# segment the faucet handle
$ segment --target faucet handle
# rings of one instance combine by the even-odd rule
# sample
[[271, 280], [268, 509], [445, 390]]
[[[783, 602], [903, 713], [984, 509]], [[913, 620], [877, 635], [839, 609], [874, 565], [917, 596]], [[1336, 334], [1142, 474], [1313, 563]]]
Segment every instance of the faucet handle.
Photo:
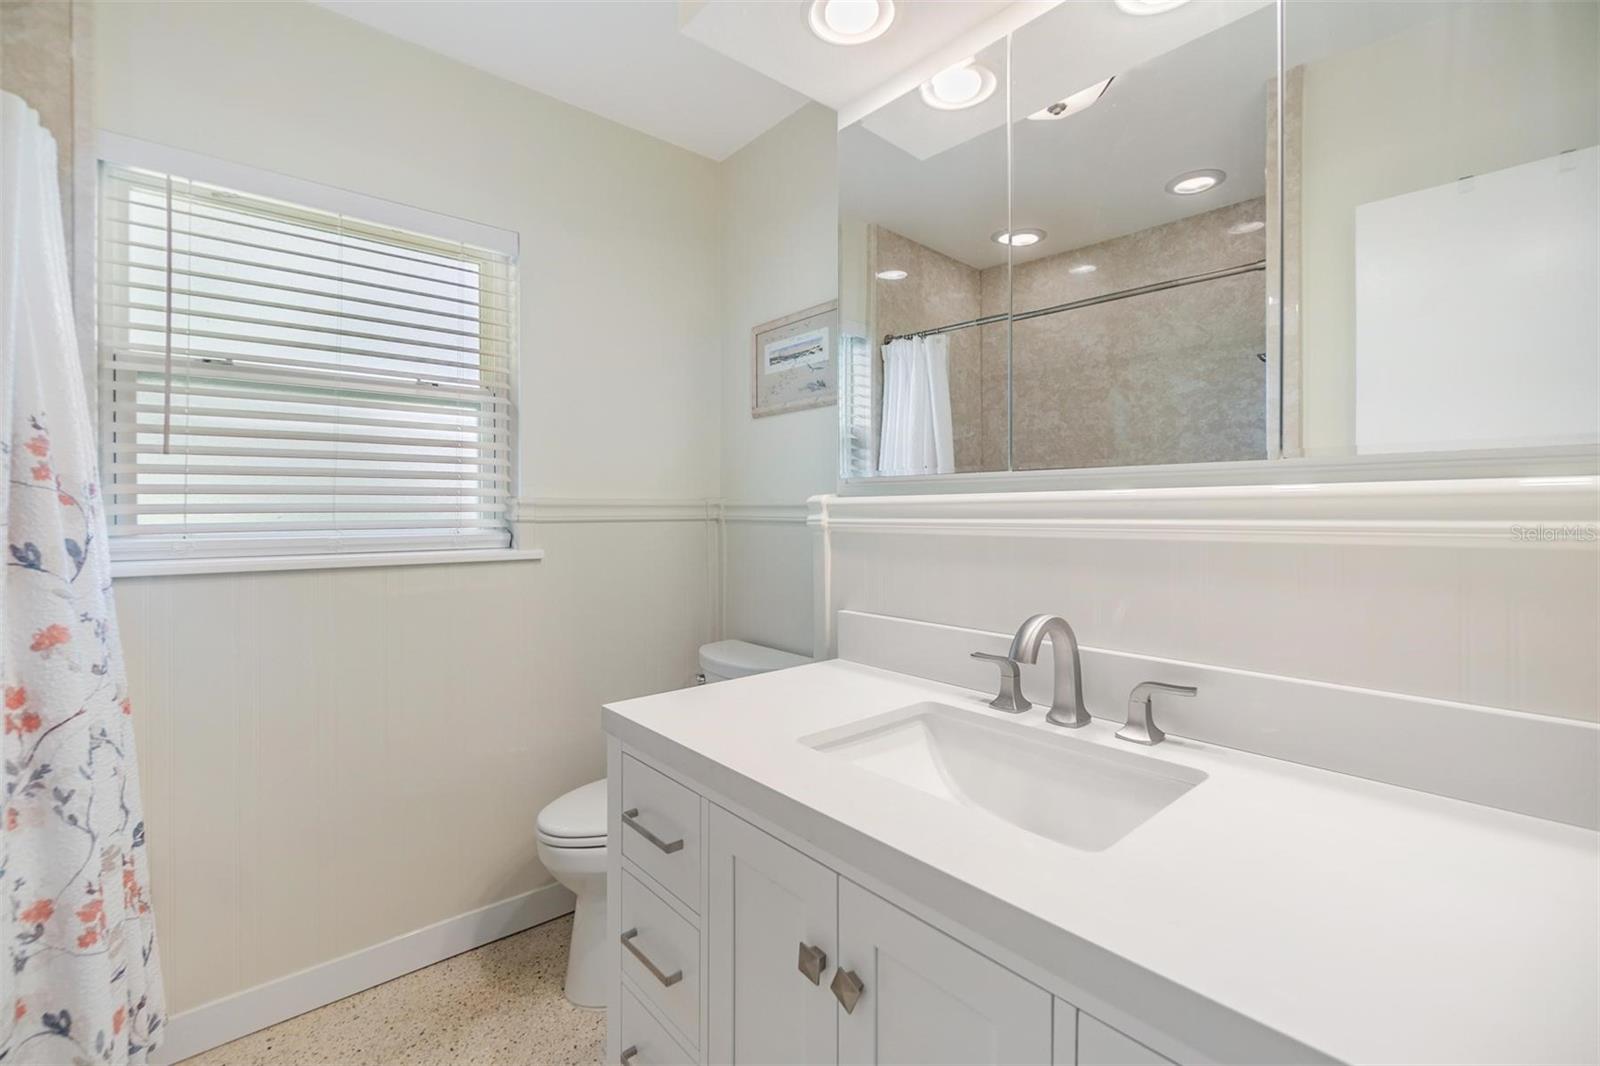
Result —
[[1198, 693], [1194, 686], [1185, 686], [1153, 681], [1147, 681], [1136, 685], [1130, 694], [1126, 724], [1115, 733], [1118, 739], [1141, 744], [1150, 745], [1162, 742], [1166, 735], [1153, 721], [1153, 695], [1158, 691], [1191, 698]]
[[988, 703], [991, 707], [1013, 713], [1020, 713], [1029, 710], [1033, 704], [1021, 693], [1020, 682], [1020, 667], [1016, 659], [1010, 656], [979, 652], [971, 652], [971, 658], [992, 662], [999, 667], [1001, 676], [999, 694]]

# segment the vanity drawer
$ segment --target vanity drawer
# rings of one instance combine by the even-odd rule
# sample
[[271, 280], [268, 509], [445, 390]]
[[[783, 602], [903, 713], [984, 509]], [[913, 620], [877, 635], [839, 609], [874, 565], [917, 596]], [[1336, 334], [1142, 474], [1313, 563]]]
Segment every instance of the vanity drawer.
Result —
[[695, 792], [629, 756], [623, 756], [621, 853], [695, 912], [699, 911], [701, 859], [700, 818], [701, 799]]
[[621, 972], [638, 995], [655, 1006], [677, 1032], [678, 1036], [691, 1046], [699, 1047], [700, 941], [699, 931], [634, 875], [624, 869], [621, 888], [621, 942], [617, 947], [621, 961]]
[[620, 1025], [621, 1061], [631, 1066], [687, 1066], [695, 1062], [695, 1057], [689, 1054], [628, 988], [623, 987], [620, 1008]]

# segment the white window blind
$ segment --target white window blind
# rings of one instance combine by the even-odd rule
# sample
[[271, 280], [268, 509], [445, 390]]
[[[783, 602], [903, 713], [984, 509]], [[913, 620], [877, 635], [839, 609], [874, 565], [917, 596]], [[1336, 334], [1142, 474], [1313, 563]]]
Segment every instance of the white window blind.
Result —
[[508, 546], [513, 462], [512, 393], [514, 262], [498, 252], [149, 170], [102, 163], [98, 248], [100, 415], [105, 492], [114, 556], [128, 559]]
[[846, 416], [843, 423], [842, 453], [844, 457], [844, 477], [870, 477], [877, 472], [874, 433], [874, 365], [876, 361], [873, 342], [865, 336], [846, 334], [843, 342]]

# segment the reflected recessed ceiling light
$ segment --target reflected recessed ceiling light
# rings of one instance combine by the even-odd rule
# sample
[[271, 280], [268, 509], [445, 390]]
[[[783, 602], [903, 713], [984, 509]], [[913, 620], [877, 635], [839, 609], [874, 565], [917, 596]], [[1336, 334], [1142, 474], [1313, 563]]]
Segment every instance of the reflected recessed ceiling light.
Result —
[[1265, 225], [1264, 221], [1257, 220], [1234, 223], [1228, 229], [1228, 233], [1234, 235], [1242, 235], [1258, 231], [1264, 229]]
[[1046, 121], [1064, 118], [1086, 109], [1097, 101], [1103, 95], [1114, 79], [1109, 77], [1102, 81], [1070, 95], [1046, 107], [1027, 116], [1031, 121]]
[[876, 272], [875, 277], [882, 280], [891, 281], [895, 281], [902, 280], [908, 277], [907, 271], [899, 269], [887, 269]]
[[1166, 191], [1178, 195], [1191, 195], [1201, 193], [1211, 189], [1223, 182], [1227, 176], [1223, 171], [1215, 169], [1205, 169], [1187, 172], [1172, 179], [1166, 186]]
[[920, 86], [921, 97], [928, 106], [942, 110], [957, 110], [974, 106], [989, 98], [996, 90], [997, 82], [995, 74], [971, 58], [939, 73]]
[[809, 6], [808, 21], [813, 33], [826, 42], [841, 45], [852, 45], [865, 43], [875, 39], [887, 31], [895, 16], [894, 0], [814, 0]]
[[1026, 228], [1013, 231], [1000, 230], [991, 235], [991, 239], [997, 243], [1014, 247], [1025, 247], [1039, 243], [1047, 236], [1046, 231], [1036, 228]]
[[1127, 14], [1134, 15], [1153, 15], [1170, 11], [1184, 5], [1189, 0], [1114, 0], [1118, 9]]
[[1075, 275], [1084, 275], [1096, 272], [1098, 267], [1094, 264], [1088, 263], [1082, 263], [1069, 267], [1067, 273]]

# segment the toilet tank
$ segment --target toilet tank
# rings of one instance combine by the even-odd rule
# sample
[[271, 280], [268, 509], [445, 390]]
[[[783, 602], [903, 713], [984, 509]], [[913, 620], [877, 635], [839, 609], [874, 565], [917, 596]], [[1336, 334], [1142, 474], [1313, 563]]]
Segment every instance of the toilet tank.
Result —
[[721, 681], [807, 664], [813, 661], [811, 658], [739, 640], [725, 640], [704, 645], [698, 650], [702, 684]]

